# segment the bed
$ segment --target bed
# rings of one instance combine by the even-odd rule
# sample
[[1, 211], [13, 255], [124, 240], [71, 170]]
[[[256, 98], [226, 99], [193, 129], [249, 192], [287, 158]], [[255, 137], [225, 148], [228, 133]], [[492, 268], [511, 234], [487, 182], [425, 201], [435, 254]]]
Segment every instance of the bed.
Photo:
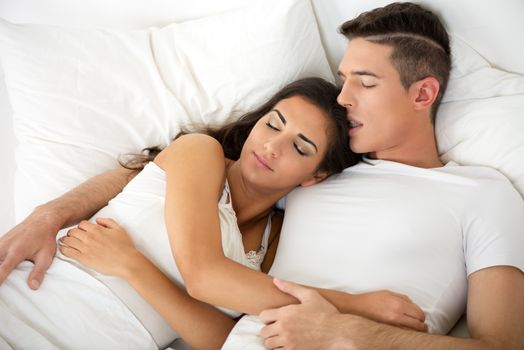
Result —
[[[255, 104], [287, 81], [303, 76], [318, 75], [332, 81], [345, 46], [345, 39], [336, 33], [339, 24], [363, 11], [389, 3], [377, 0], [368, 1], [320, 0], [302, 1], [300, 6], [277, 5], [271, 14], [282, 26], [273, 26], [263, 34], [247, 26], [245, 19], [260, 20], [260, 0], [197, 0], [189, 2], [181, 0], [127, 1], [3, 0], [0, 4], [0, 19], [5, 20], [2, 34], [20, 35], [19, 40], [4, 47], [20, 49], [16, 60], [3, 57], [4, 72], [0, 72], [0, 216], [0, 235], [21, 220], [37, 205], [59, 194], [90, 176], [115, 166], [114, 156], [155, 144], [166, 144], [179, 125], [190, 122], [219, 123], [231, 118], [229, 113]], [[454, 59], [452, 79], [437, 121], [436, 131], [441, 158], [465, 164], [476, 164], [494, 167], [504, 173], [524, 198], [524, 57], [524, 46], [520, 45], [518, 33], [524, 32], [521, 17], [524, 12], [524, 3], [518, 0], [479, 3], [472, 0], [419, 1], [440, 15], [452, 35]], [[106, 129], [98, 129], [103, 121], [121, 133], [100, 143], [100, 135], [105, 136]], [[451, 332], [457, 336], [467, 336], [464, 318]], [[158, 81], [148, 76], [185, 75], [187, 79]], [[252, 42], [268, 39], [264, 56]], [[214, 54], [228, 44], [236, 55]], [[128, 73], [131, 77], [125, 87], [114, 82]], [[152, 66], [147, 50], [151, 50], [161, 63]], [[246, 33], [235, 40], [236, 26], [245, 26]], [[106, 70], [93, 71], [103, 57]], [[133, 59], [121, 65], [123, 54], [133, 55]], [[275, 55], [286, 48], [292, 52], [276, 59]], [[183, 50], [185, 57], [172, 55], [172, 49]], [[201, 57], [212, 57], [219, 65], [211, 65]], [[30, 84], [39, 80], [45, 82], [32, 91]], [[73, 45], [79, 38], [86, 39], [83, 47]], [[9, 23], [41, 24], [17, 27]], [[73, 62], [67, 59], [80, 54], [81, 60]], [[299, 27], [302, 19], [308, 23], [308, 27]], [[43, 57], [37, 65], [31, 57]], [[209, 40], [210, 31], [214, 31], [214, 41]], [[157, 90], [166, 85], [168, 92]], [[100, 102], [104, 108], [94, 108]], [[143, 67], [145, 74], [137, 74]], [[101, 81], [110, 85], [99, 86]]]

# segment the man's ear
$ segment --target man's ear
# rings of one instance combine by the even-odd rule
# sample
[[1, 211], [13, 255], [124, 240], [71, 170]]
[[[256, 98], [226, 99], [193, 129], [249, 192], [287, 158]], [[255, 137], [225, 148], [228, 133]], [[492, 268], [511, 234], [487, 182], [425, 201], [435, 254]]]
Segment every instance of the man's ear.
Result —
[[324, 180], [330, 175], [327, 171], [317, 171], [317, 173], [312, 177], [310, 179], [306, 180], [299, 185], [303, 187], [308, 187], [323, 181]]
[[426, 109], [431, 108], [437, 97], [440, 87], [440, 85], [437, 79], [433, 77], [427, 77], [412, 84], [410, 88], [410, 92], [413, 97], [414, 106], [416, 110]]

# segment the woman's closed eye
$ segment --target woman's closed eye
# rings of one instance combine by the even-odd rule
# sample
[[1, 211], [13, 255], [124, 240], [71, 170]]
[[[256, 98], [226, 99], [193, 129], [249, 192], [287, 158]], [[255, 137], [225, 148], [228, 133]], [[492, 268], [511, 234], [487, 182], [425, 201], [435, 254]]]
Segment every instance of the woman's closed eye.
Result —
[[[308, 155], [306, 151], [304, 150], [302, 146], [298, 145], [297, 143], [293, 143], [293, 146], [297, 153], [302, 156], [306, 156]], [[269, 122], [267, 122], [265, 123], [267, 127], [275, 131], [280, 131], [280, 129]]]
[[295, 149], [298, 153], [299, 154], [302, 156], [306, 156], [307, 154], [302, 148], [302, 147], [295, 143], [293, 144]]
[[266, 126], [267, 126], [271, 129], [276, 131], [280, 131], [281, 130], [272, 124], [270, 123], [272, 122], [266, 122]]

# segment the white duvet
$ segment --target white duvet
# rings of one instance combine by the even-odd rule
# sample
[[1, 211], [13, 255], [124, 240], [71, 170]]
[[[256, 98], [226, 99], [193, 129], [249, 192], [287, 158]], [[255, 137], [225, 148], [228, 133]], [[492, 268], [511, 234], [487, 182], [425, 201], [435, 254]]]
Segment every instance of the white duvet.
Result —
[[[0, 287], [0, 338], [15, 349], [153, 349], [166, 347], [177, 337], [176, 333], [150, 305], [126, 282], [120, 278], [100, 274], [65, 257], [59, 251], [39, 291], [28, 289], [27, 279], [33, 265], [27, 261], [19, 266]], [[164, 219], [164, 204], [166, 180], [165, 172], [152, 161], [113, 199], [93, 217], [109, 217], [114, 219], [128, 232], [136, 247], [174, 282], [182, 286], [183, 280], [173, 258]], [[219, 202], [218, 206], [224, 255], [232, 260], [255, 269], [245, 255], [241, 235], [231, 203]], [[221, 308], [235, 318], [241, 314], [234, 311]], [[65, 229], [58, 233], [59, 238], [66, 233]], [[176, 315], [176, 307], [168, 310]]]
[[65, 261], [57, 258], [53, 262], [40, 289], [35, 292], [27, 287], [27, 278], [33, 266], [31, 262], [24, 262], [13, 272], [0, 288], [0, 349], [36, 349], [40, 350], [55, 349], [91, 350], [96, 349], [157, 349], [157, 346], [150, 335], [124, 304], [106, 287], [100, 282], [85, 272]]

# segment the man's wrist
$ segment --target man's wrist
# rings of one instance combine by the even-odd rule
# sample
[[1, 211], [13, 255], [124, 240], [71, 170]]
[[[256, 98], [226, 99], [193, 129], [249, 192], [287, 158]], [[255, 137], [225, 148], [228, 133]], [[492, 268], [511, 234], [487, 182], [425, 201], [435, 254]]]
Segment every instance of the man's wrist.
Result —
[[329, 316], [328, 326], [332, 331], [330, 343], [328, 346], [329, 349], [338, 349], [342, 350], [349, 349], [353, 349], [352, 345], [351, 336], [348, 332], [348, 327], [351, 327], [352, 318], [355, 316], [350, 314], [344, 314], [340, 313], [338, 314], [334, 314]]
[[68, 215], [69, 209], [56, 206], [51, 208], [48, 204], [44, 204], [36, 207], [31, 214], [24, 221], [30, 220], [36, 222], [39, 226], [41, 225], [45, 227], [50, 228], [50, 230], [42, 230], [42, 232], [54, 232], [55, 235], [61, 229], [66, 226], [69, 217]]

